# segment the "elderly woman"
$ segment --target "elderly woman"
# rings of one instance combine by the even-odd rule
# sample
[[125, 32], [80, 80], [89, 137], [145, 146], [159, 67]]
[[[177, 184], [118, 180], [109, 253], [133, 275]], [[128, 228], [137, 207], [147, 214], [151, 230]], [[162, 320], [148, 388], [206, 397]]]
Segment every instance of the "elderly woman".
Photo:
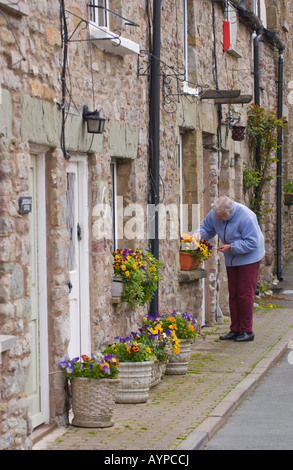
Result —
[[196, 235], [208, 240], [218, 235], [223, 243], [218, 247], [218, 251], [224, 254], [228, 280], [229, 302], [231, 321], [230, 332], [225, 335], [220, 337], [221, 340], [233, 340], [237, 342], [249, 341], [253, 341], [254, 337], [253, 328], [253, 310], [254, 298], [259, 274], [260, 262], [265, 253], [264, 242], [264, 238], [259, 226], [256, 215], [252, 211], [242, 204], [232, 201], [227, 197], [221, 197], [213, 204], [212, 209], [206, 217]]

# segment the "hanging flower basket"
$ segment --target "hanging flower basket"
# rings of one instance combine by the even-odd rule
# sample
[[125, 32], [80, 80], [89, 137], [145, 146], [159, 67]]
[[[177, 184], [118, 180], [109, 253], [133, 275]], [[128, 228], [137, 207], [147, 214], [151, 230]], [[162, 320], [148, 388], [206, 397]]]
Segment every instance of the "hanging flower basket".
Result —
[[288, 206], [289, 206], [293, 205], [293, 193], [284, 193], [284, 204]]
[[124, 282], [121, 276], [114, 276], [114, 277], [112, 281], [111, 292], [112, 298], [121, 298], [124, 286]]
[[232, 139], [235, 141], [243, 141], [245, 137], [245, 126], [238, 125], [234, 125], [232, 128]]
[[180, 257], [180, 266], [181, 270], [193, 270], [198, 268], [199, 264], [199, 260], [193, 255], [189, 253], [181, 252], [179, 253]]

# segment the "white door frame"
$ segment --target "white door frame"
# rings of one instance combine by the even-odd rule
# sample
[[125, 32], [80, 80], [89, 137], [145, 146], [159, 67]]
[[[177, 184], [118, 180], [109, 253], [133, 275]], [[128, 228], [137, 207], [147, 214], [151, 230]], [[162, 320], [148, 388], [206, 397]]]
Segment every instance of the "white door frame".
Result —
[[49, 393], [49, 372], [48, 349], [48, 319], [47, 296], [47, 246], [46, 242], [47, 238], [46, 233], [46, 197], [45, 174], [45, 152], [34, 147], [29, 150], [31, 155], [35, 159], [36, 165], [36, 201], [34, 201], [34, 207], [36, 211], [37, 231], [37, 261], [38, 291], [38, 315], [39, 329], [38, 333], [39, 347], [39, 360], [37, 365], [39, 372], [40, 413], [35, 419], [33, 423], [33, 428], [44, 423], [48, 423], [50, 418]]
[[78, 221], [81, 228], [81, 238], [78, 242], [79, 254], [79, 301], [80, 323], [80, 354], [85, 354], [89, 355], [91, 351], [90, 320], [89, 284], [89, 240], [88, 215], [89, 211], [88, 204], [88, 168], [87, 157], [72, 156], [69, 163], [68, 169], [70, 169], [70, 165], [76, 165], [78, 177], [77, 184], [78, 197], [77, 201]]

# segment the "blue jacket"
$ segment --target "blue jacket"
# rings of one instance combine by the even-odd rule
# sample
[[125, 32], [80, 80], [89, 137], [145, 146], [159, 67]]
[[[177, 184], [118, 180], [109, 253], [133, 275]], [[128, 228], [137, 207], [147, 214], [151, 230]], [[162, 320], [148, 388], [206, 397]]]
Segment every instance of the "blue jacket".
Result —
[[207, 241], [217, 235], [218, 235], [224, 244], [231, 244], [231, 249], [224, 254], [226, 266], [239, 266], [254, 263], [259, 261], [265, 256], [264, 238], [259, 226], [256, 215], [249, 209], [245, 206], [239, 203], [233, 202], [233, 210], [231, 215], [227, 220], [223, 221], [217, 219], [214, 210], [211, 210], [204, 220], [199, 230], [203, 238]]

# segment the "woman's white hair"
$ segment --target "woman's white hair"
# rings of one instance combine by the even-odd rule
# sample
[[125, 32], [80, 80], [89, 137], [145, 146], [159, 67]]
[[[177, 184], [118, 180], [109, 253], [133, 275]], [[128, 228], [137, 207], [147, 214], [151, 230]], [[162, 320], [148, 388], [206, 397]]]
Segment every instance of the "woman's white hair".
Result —
[[225, 196], [223, 196], [216, 200], [212, 206], [213, 209], [216, 214], [222, 216], [220, 215], [228, 216], [232, 213], [233, 209], [233, 202], [229, 197]]

